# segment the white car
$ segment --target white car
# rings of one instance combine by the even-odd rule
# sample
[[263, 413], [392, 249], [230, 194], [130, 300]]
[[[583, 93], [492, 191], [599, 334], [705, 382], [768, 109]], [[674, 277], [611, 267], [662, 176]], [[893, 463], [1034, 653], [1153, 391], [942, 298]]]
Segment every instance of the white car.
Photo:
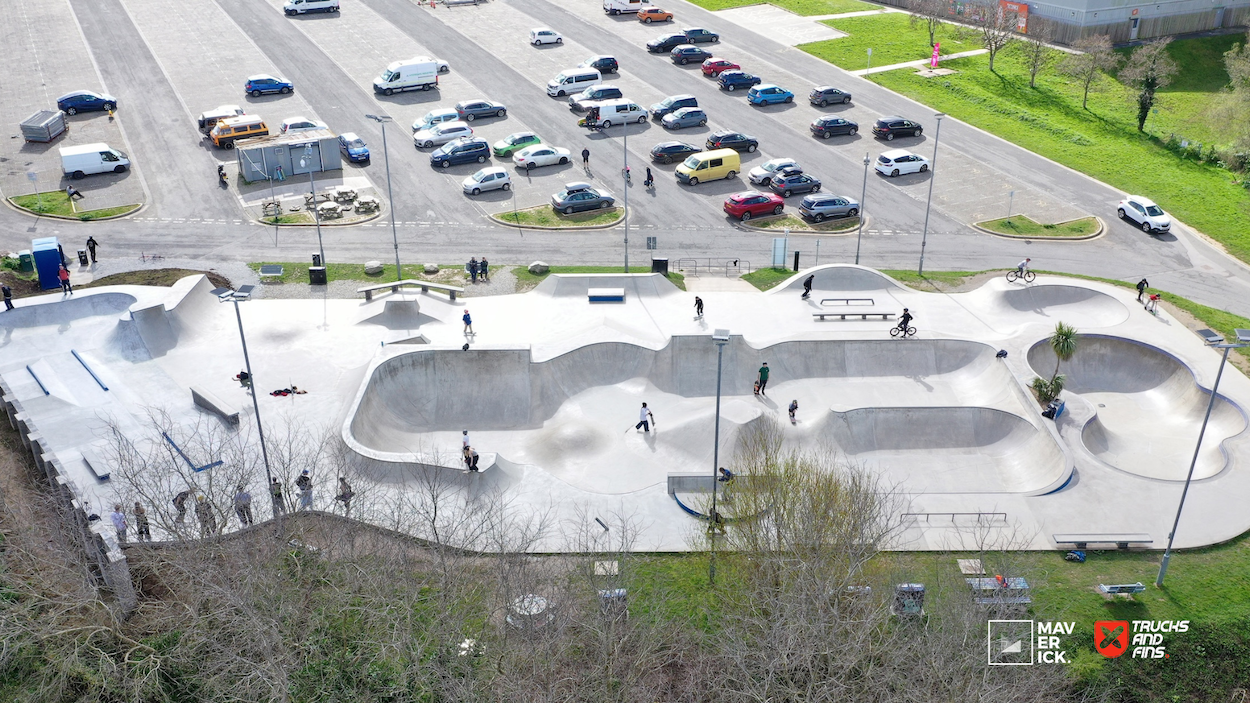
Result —
[[450, 69], [449, 63], [447, 61], [436, 58], [437, 57], [422, 56], [414, 59], [413, 62], [433, 62], [437, 64], [437, 73], [442, 74], [449, 73]]
[[466, 123], [458, 121], [451, 121], [437, 124], [417, 132], [413, 136], [414, 145], [419, 148], [423, 147], [428, 148], [438, 145], [442, 145], [455, 139], [472, 136], [474, 131]]
[[884, 175], [893, 177], [899, 175], [920, 172], [925, 172], [929, 170], [929, 162], [923, 157], [902, 149], [885, 151], [878, 158], [875, 164], [875, 170]]
[[286, 134], [313, 130], [328, 129], [328, 125], [322, 122], [311, 120], [302, 116], [298, 116], [285, 119], [281, 126], [281, 133]]
[[757, 185], [768, 186], [773, 178], [774, 174], [787, 168], [798, 167], [797, 162], [791, 158], [778, 158], [767, 161], [761, 165], [753, 168], [749, 171], [748, 176], [750, 182]]
[[568, 164], [570, 157], [570, 150], [543, 144], [539, 144], [524, 148], [513, 156], [514, 163], [519, 167], [523, 167], [528, 170], [541, 166]]
[[530, 31], [530, 43], [535, 46], [552, 43], [557, 44], [562, 44], [562, 35], [549, 28], [535, 28]]
[[457, 110], [453, 108], [440, 108], [431, 111], [415, 121], [412, 126], [413, 133], [439, 124], [459, 120], [459, 114]]
[[1171, 223], [1170, 216], [1151, 200], [1138, 195], [1129, 195], [1119, 203], [1117, 213], [1120, 219], [1133, 222], [1145, 232], [1150, 233], [1158, 233], [1169, 232]]
[[498, 189], [509, 190], [511, 186], [510, 175], [503, 167], [488, 167], [478, 171], [465, 179], [462, 183], [463, 192], [473, 195], [477, 195], [484, 191]]

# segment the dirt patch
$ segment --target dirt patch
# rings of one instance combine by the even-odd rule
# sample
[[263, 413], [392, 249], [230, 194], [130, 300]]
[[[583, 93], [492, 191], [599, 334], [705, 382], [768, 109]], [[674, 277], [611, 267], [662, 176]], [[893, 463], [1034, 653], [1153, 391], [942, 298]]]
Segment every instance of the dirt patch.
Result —
[[204, 274], [215, 287], [234, 288], [230, 280], [214, 272], [193, 270], [177, 268], [139, 270], [115, 274], [96, 279], [89, 283], [78, 286], [75, 288], [86, 288], [117, 285], [136, 285], [169, 287], [182, 278], [193, 275]]

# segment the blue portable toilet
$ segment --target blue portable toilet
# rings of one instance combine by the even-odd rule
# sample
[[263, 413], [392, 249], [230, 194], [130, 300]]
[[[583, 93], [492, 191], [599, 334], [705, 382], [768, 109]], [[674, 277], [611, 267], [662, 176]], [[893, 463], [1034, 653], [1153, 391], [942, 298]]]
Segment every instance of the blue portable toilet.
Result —
[[31, 251], [41, 288], [45, 290], [60, 288], [59, 272], [61, 264], [61, 260], [58, 241], [56, 237], [46, 237], [32, 240], [32, 246]]

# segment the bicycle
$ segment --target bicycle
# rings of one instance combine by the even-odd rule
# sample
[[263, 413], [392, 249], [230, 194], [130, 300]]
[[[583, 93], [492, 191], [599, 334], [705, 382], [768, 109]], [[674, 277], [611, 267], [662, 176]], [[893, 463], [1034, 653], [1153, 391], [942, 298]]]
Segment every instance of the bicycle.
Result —
[[1035, 280], [1036, 274], [1032, 271], [1027, 269], [1021, 274], [1019, 270], [1011, 270], [1006, 275], [1007, 282], [1013, 282], [1013, 283], [1022, 278], [1025, 283], [1031, 283]]
[[631, 172], [629, 167], [625, 167], [622, 171], [625, 180], [627, 184], [632, 184], [631, 176]]
[[891, 337], [896, 337], [906, 338], [910, 336], [914, 336], [917, 332], [916, 326], [910, 326], [904, 327], [902, 322], [891, 329], [890, 332]]

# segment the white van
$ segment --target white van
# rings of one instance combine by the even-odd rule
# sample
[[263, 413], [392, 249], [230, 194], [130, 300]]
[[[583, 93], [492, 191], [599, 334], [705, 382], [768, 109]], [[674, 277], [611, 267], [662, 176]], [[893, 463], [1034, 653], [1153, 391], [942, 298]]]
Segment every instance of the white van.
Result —
[[605, 12], [611, 15], [616, 15], [624, 13], [638, 13], [641, 8], [645, 6], [642, 0], [603, 0], [602, 6]]
[[339, 0], [287, 0], [284, 4], [283, 8], [285, 13], [289, 16], [303, 14], [311, 12], [320, 12], [335, 13], [340, 11]]
[[438, 62], [427, 57], [420, 57], [408, 60], [392, 62], [373, 82], [374, 93], [388, 95], [409, 90], [421, 90], [425, 91], [438, 87], [438, 78], [439, 66]]
[[564, 70], [548, 83], [546, 91], [550, 96], [559, 97], [574, 93], [578, 93], [601, 80], [602, 76], [598, 70], [591, 68], [573, 68]]
[[110, 148], [105, 142], [78, 146], [60, 148], [63, 173], [75, 179], [81, 179], [86, 175], [112, 172], [124, 173], [131, 163], [123, 152]]
[[598, 108], [598, 119], [595, 124], [601, 127], [611, 127], [615, 125], [621, 125], [631, 122], [646, 123], [648, 119], [648, 111], [631, 101], [623, 99], [614, 99], [595, 102], [589, 104], [589, 108]]

